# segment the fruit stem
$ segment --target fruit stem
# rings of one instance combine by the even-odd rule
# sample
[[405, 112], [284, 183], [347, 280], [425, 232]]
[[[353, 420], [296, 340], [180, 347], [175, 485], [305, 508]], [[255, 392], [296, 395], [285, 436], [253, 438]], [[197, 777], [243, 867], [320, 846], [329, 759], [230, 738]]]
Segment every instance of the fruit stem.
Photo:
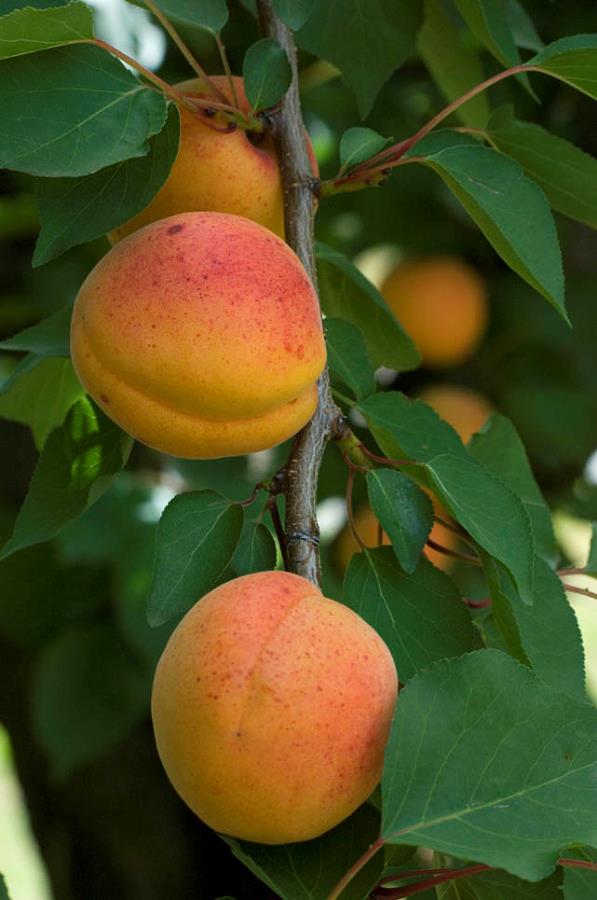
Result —
[[171, 38], [192, 69], [206, 85], [208, 89], [218, 101], [228, 105], [228, 99], [222, 91], [217, 88], [176, 30], [169, 20], [153, 0], [143, 0], [150, 12], [155, 16]]
[[328, 895], [327, 900], [336, 900], [353, 879], [376, 854], [384, 846], [384, 839], [380, 837], [373, 843], [372, 843], [362, 856], [351, 866]]
[[215, 39], [222, 64], [227, 79], [234, 105], [240, 113], [240, 106], [235, 84], [225, 47], [223, 43], [219, 32], [215, 32]]

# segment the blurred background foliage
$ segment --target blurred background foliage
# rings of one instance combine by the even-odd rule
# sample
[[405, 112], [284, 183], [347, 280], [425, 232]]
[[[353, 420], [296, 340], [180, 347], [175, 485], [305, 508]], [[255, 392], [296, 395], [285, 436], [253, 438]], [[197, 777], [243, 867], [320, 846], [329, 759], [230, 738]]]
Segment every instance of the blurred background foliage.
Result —
[[[236, 499], [248, 496], [258, 480], [274, 472], [285, 456], [286, 447], [248, 458], [206, 462], [177, 462], [137, 445], [125, 473], [96, 505], [52, 542], [17, 553], [0, 564], [0, 716], [10, 738], [0, 741], [0, 804], [4, 812], [0, 834], [0, 869], [5, 871], [14, 900], [121, 898], [213, 898], [228, 893], [239, 899], [269, 896], [266, 888], [230, 857], [228, 848], [177, 800], [157, 761], [148, 718], [148, 703], [153, 667], [173, 624], [152, 630], [146, 625], [144, 605], [150, 579], [155, 529], [163, 506], [181, 489], [210, 487]], [[438, 179], [423, 167], [410, 166], [395, 172], [384, 187], [338, 196], [323, 202], [317, 218], [317, 238], [356, 259], [372, 280], [381, 281], [391, 260], [451, 253], [480, 271], [490, 296], [490, 328], [478, 352], [462, 366], [439, 373], [423, 368], [395, 378], [395, 384], [410, 395], [441, 381], [475, 388], [514, 422], [525, 443], [537, 478], [554, 512], [563, 560], [582, 565], [588, 541], [586, 520], [597, 519], [597, 316], [595, 236], [588, 228], [559, 216], [557, 221], [565, 262], [571, 331], [550, 306], [507, 269]], [[35, 200], [29, 178], [0, 172], [0, 340], [38, 321], [73, 299], [84, 276], [109, 247], [105, 239], [72, 250], [44, 267], [32, 269], [31, 258], [38, 226]], [[359, 123], [355, 99], [331, 65], [300, 55], [304, 113], [324, 178], [333, 175], [338, 165], [338, 141], [344, 130]], [[519, 116], [535, 121], [597, 156], [594, 102], [553, 79], [534, 79], [539, 105], [511, 79], [491, 91], [492, 106], [513, 102]], [[383, 88], [365, 124], [397, 140], [411, 134], [445, 103], [421, 61], [413, 57]], [[178, 53], [144, 15], [123, 2], [96, 2], [100, 35], [142, 55], [170, 82], [189, 76]], [[0, 532], [8, 536], [38, 456], [30, 428], [10, 420], [11, 400], [6, 385], [0, 389], [0, 486]], [[319, 486], [325, 586], [329, 596], [338, 596], [341, 574], [336, 539], [344, 525], [346, 469], [334, 447], [327, 452]], [[546, 43], [564, 35], [597, 30], [595, 4], [577, 0], [557, 4], [533, 0], [524, 4]], [[244, 50], [258, 35], [255, 21], [244, 6], [234, 1], [223, 36], [235, 71], [240, 71]], [[593, 696], [597, 697], [597, 603], [581, 598], [576, 605], [585, 638]], [[14, 761], [33, 831], [50, 878], [22, 855], [23, 820], [10, 760]], [[218, 55], [209, 37], [193, 31], [186, 36], [208, 71], [219, 71]], [[34, 400], [64, 374], [44, 369], [43, 383], [30, 385], [31, 422], [42, 415]], [[20, 357], [6, 352], [0, 359], [0, 375], [6, 380]], [[456, 569], [471, 596], [484, 589]], [[484, 52], [483, 67], [489, 77], [498, 65]]]

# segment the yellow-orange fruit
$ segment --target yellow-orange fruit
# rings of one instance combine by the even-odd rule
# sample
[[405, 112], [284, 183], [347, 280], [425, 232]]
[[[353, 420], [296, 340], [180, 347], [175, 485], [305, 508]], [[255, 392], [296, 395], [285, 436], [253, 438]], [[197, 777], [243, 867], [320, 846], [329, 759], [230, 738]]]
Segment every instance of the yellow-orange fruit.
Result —
[[214, 213], [186, 213], [155, 222], [128, 237], [103, 257], [83, 283], [74, 308], [71, 333], [71, 354], [79, 379], [102, 409], [132, 436], [154, 448], [179, 457], [208, 458], [239, 455], [271, 447], [296, 433], [312, 416], [317, 403], [316, 380], [325, 366], [325, 348], [316, 294], [298, 258], [280, 238], [246, 218]]
[[[378, 542], [378, 521], [373, 511], [369, 505], [365, 504], [358, 509], [355, 514], [355, 526], [360, 537], [367, 547], [376, 546]], [[347, 568], [353, 554], [361, 550], [349, 525], [346, 525], [338, 537], [336, 549], [336, 557], [339, 567], [343, 571]], [[436, 522], [432, 528], [429, 538], [451, 550], [456, 550], [458, 542], [455, 533]], [[426, 557], [436, 566], [446, 572], [453, 565], [453, 558], [426, 545], [423, 551]], [[438, 515], [448, 517], [436, 499], [428, 492], [433, 502], [435, 511]], [[382, 545], [390, 545], [390, 540], [386, 533], [382, 531]]]
[[217, 832], [271, 845], [314, 838], [341, 822], [369, 796], [382, 776], [383, 756], [397, 695], [397, 675], [391, 654], [379, 635], [348, 607], [327, 598], [308, 580], [285, 572], [269, 571], [237, 578], [211, 591], [188, 612], [172, 635], [157, 666], [152, 693], [152, 716], [159, 755], [172, 785], [193, 811]]
[[483, 282], [475, 270], [457, 258], [438, 257], [429, 259], [400, 263], [390, 274], [382, 285], [381, 292], [394, 313], [421, 353], [424, 364], [439, 368], [454, 366], [469, 358], [478, 347], [486, 328], [488, 315], [486, 289]]
[[[181, 133], [178, 152], [167, 180], [147, 207], [132, 219], [109, 233], [110, 242], [115, 243], [132, 232], [149, 223], [178, 213], [196, 211], [210, 211], [240, 215], [251, 219], [283, 237], [284, 231], [283, 194], [277, 155], [270, 136], [256, 135], [253, 143], [245, 130], [238, 128], [230, 132], [216, 130], [207, 123], [212, 122], [200, 109], [196, 113], [180, 108]], [[214, 98], [198, 78], [175, 85], [178, 91], [189, 97]], [[248, 113], [250, 106], [245, 96], [243, 79], [235, 76], [234, 83], [241, 111]], [[232, 101], [231, 93], [227, 78], [223, 76], [215, 76], [210, 80]], [[314, 173], [318, 171], [310, 143], [307, 141]]]
[[480, 430], [493, 411], [492, 405], [484, 396], [473, 390], [460, 386], [445, 384], [429, 385], [419, 394], [419, 398], [429, 405], [446, 421], [453, 427], [466, 444], [473, 434]]

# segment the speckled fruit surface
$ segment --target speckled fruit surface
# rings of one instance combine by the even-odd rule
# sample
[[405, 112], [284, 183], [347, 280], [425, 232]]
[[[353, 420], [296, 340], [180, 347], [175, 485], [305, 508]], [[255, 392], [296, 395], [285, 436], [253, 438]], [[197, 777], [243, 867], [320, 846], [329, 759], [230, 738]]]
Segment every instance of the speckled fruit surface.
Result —
[[178, 793], [202, 820], [219, 832], [257, 842], [276, 844], [310, 839], [332, 828], [366, 800], [381, 777], [384, 750], [396, 701], [397, 675], [391, 654], [377, 633], [349, 608], [326, 598], [309, 581], [285, 572], [263, 572], [238, 578], [211, 591], [188, 612], [171, 636], [158, 665], [153, 685], [152, 714], [158, 751], [167, 774]]
[[215, 213], [186, 213], [150, 224], [116, 245], [94, 268], [81, 287], [74, 308], [71, 331], [71, 352], [77, 374], [92, 397], [112, 419], [139, 441], [178, 457], [205, 458], [238, 455], [271, 447], [296, 433], [308, 421], [316, 406], [316, 381], [325, 364], [325, 347], [316, 294], [298, 258], [280, 238], [246, 218]]

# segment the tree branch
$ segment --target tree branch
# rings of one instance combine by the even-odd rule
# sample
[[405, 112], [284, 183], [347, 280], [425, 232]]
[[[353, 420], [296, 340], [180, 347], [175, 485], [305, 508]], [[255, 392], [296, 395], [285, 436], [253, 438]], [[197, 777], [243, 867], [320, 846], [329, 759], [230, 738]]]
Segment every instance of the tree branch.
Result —
[[[317, 282], [313, 245], [313, 219], [315, 210], [314, 181], [311, 173], [305, 140], [305, 132], [299, 98], [296, 53], [292, 34], [274, 12], [271, 0], [258, 0], [259, 18], [264, 35], [277, 41], [286, 51], [292, 70], [292, 83], [281, 103], [279, 112], [273, 117], [272, 132], [280, 163], [283, 184], [286, 240], [301, 261], [317, 290]], [[289, 569], [318, 585], [320, 581], [319, 548], [319, 530], [316, 518], [316, 499], [318, 476], [323, 454], [328, 440], [342, 437], [344, 420], [341, 412], [332, 399], [327, 368], [318, 381], [318, 407], [313, 417], [295, 441], [286, 465], [286, 476], [284, 490], [286, 500], [285, 527]]]

